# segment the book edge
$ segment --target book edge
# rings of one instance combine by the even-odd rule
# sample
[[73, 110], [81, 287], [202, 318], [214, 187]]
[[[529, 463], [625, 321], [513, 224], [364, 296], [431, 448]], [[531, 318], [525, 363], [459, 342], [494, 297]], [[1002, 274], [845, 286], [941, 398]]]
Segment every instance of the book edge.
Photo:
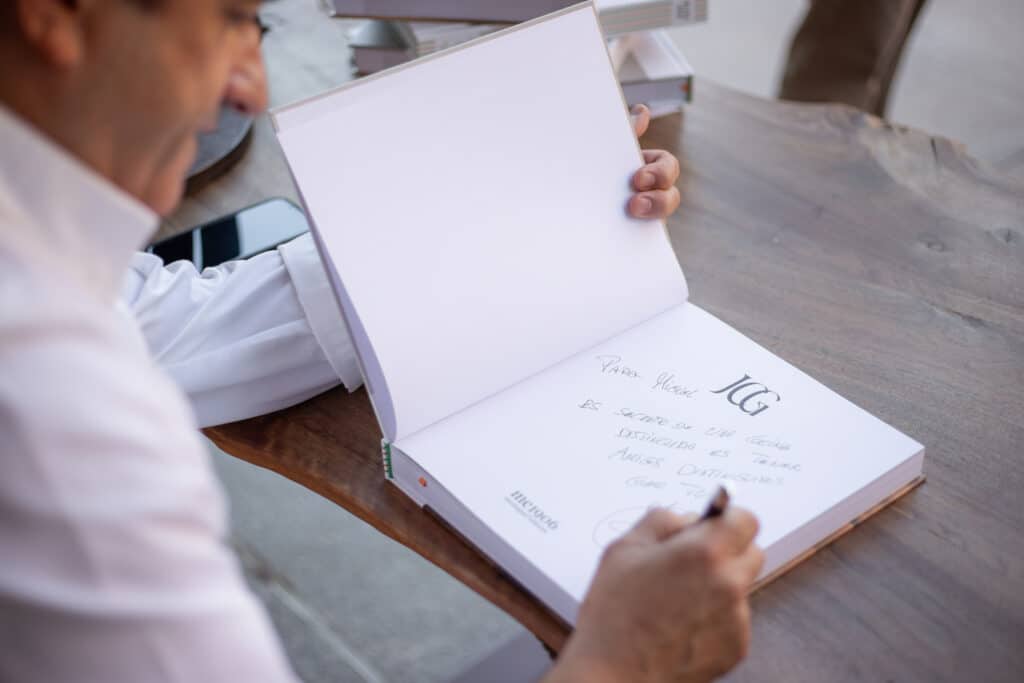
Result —
[[749, 592], [753, 593], [760, 590], [834, 542], [886, 508], [925, 482], [926, 478], [925, 474], [920, 474], [871, 508], [857, 516], [835, 531], [803, 552], [794, 557], [754, 583]]

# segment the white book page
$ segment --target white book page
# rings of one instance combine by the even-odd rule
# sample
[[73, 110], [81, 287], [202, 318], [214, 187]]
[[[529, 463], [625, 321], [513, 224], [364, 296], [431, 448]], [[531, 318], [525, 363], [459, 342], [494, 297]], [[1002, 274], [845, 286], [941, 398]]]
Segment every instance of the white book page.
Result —
[[661, 222], [631, 219], [626, 212], [632, 175], [643, 164], [593, 10], [584, 5], [386, 73], [276, 114], [279, 138], [319, 238], [353, 307], [345, 311], [351, 328], [365, 330], [369, 348], [358, 346], [365, 367], [377, 363], [387, 386], [374, 397], [389, 395], [395, 424], [382, 417], [388, 439], [409, 434], [686, 300], [686, 285]]
[[[433, 476], [427, 485], [442, 485], [472, 513], [578, 601], [583, 597], [605, 545], [628, 529], [653, 504], [681, 512], [700, 510], [720, 482], [736, 485], [736, 503], [754, 511], [762, 524], [757, 542], [766, 549], [922, 451], [921, 445], [864, 411], [689, 302], [395, 445]], [[793, 558], [770, 555], [765, 574]]]

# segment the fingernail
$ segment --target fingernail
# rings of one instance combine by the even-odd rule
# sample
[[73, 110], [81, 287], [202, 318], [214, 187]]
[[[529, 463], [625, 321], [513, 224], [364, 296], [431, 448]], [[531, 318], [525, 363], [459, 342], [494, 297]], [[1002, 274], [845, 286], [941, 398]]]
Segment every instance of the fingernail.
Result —
[[653, 207], [653, 203], [651, 199], [646, 197], [640, 197], [636, 205], [638, 210], [641, 215], [648, 215], [651, 211]]
[[643, 172], [638, 175], [637, 184], [639, 190], [647, 190], [653, 188], [656, 180], [654, 174], [649, 172]]

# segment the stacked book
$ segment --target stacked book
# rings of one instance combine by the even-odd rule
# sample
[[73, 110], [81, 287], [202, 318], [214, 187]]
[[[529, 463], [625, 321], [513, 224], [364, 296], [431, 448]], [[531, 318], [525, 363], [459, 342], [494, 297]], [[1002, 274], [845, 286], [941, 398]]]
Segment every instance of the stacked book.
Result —
[[[500, 24], [519, 23], [575, 4], [580, 0], [522, 0], [513, 3], [499, 0], [320, 0], [326, 11], [334, 16], [410, 21], [444, 21]], [[700, 22], [707, 20], [707, 0], [595, 0], [598, 9], [603, 33], [610, 35], [655, 29], [667, 26]]]
[[646, 104], [654, 117], [677, 111], [683, 103], [691, 101], [693, 85], [693, 69], [681, 52], [663, 29], [619, 36], [608, 40], [608, 49], [626, 101], [631, 106], [640, 103]]
[[604, 34], [608, 36], [652, 30], [663, 27], [702, 22], [707, 20], [707, 0], [595, 0], [599, 13], [600, 21]]
[[[490, 0], [430, 0], [321, 0], [330, 15], [377, 19], [359, 24], [349, 36], [355, 70], [362, 75], [371, 74], [426, 55], [452, 47], [500, 29], [507, 23], [523, 21], [574, 4], [574, 0], [534, 0], [516, 3], [501, 3]], [[595, 0], [603, 30], [608, 39], [609, 50], [628, 104], [646, 103], [655, 116], [673, 112], [692, 97], [693, 69], [663, 29], [669, 26], [706, 21], [708, 0]]]
[[353, 55], [352, 60], [358, 74], [371, 74], [426, 55], [452, 47], [497, 30], [501, 26], [490, 24], [477, 24], [450, 22], [424, 22], [368, 21], [357, 25], [349, 35]]

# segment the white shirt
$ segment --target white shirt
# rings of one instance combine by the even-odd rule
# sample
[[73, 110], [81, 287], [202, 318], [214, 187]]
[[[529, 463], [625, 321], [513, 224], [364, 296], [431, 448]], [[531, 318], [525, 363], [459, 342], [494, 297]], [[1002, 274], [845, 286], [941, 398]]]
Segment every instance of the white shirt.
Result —
[[[164, 361], [191, 387], [214, 421], [234, 413], [214, 408], [218, 396], [231, 396], [230, 372], [215, 373], [212, 383], [199, 376], [200, 357], [260, 346], [257, 328], [218, 332], [208, 327], [209, 337], [174, 331], [151, 313], [158, 287], [144, 285], [153, 278], [172, 293], [179, 271], [162, 271], [150, 260], [133, 256], [156, 227], [156, 216], [0, 107], [0, 520], [0, 680], [25, 682], [214, 681], [294, 681], [264, 611], [245, 587], [236, 560], [224, 543], [226, 524], [223, 498], [195, 429], [194, 415], [180, 390], [154, 362], [130, 317], [116, 310], [120, 284], [130, 263], [135, 263], [134, 306], [150, 335]], [[191, 278], [181, 308], [183, 319], [231, 322], [228, 303], [249, 301], [239, 265], [220, 270], [215, 285]], [[277, 368], [262, 367], [245, 380], [263, 389], [273, 386], [273, 372], [291, 373], [286, 360]], [[314, 390], [315, 380], [305, 380], [275, 398], [286, 403]], [[284, 271], [269, 258], [264, 273], [282, 283]], [[249, 402], [245, 410], [270, 408], [269, 402]], [[321, 363], [306, 339], [311, 364]], [[231, 368], [231, 363], [212, 362], [208, 368]], [[296, 329], [292, 341], [309, 335]], [[290, 305], [292, 329], [297, 307]]]
[[138, 322], [152, 355], [188, 395], [201, 428], [272, 412], [299, 403], [342, 382], [351, 392], [362, 383], [356, 357], [312, 239], [308, 233], [272, 251], [198, 272], [190, 262], [181, 261], [165, 266], [157, 255], [135, 253], [121, 288], [121, 298]]

